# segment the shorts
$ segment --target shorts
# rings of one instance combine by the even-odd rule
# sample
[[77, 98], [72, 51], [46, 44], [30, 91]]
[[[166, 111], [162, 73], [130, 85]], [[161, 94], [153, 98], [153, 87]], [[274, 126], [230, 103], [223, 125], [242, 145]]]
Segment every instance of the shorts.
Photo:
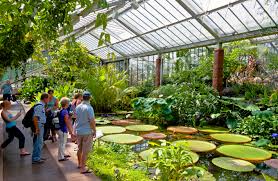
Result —
[[92, 150], [93, 140], [93, 136], [91, 135], [77, 135], [78, 153], [79, 152], [80, 152], [81, 150], [82, 154], [87, 154]]

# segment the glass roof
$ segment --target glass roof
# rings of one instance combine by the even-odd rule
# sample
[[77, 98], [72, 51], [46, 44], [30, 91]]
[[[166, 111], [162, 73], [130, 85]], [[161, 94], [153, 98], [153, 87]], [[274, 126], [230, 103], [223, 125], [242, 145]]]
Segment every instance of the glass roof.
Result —
[[[94, 28], [94, 22], [97, 14], [93, 12], [84, 17], [81, 17], [79, 22], [74, 25], [74, 31], [70, 36], [74, 35], [78, 41], [88, 48], [89, 52], [99, 56], [105, 60], [108, 53], [114, 52], [118, 59], [122, 59], [142, 56], [155, 55], [160, 53], [169, 52], [185, 48], [190, 48], [215, 44], [221, 42], [226, 42], [236, 40], [266, 36], [272, 38], [277, 38], [278, 34], [278, 0], [177, 0], [135, 0], [129, 1], [117, 0], [111, 0], [107, 2], [111, 4], [109, 8], [101, 11], [106, 12], [109, 16], [106, 31], [99, 28]], [[103, 30], [111, 35], [111, 44], [107, 46], [98, 47], [98, 38]]]

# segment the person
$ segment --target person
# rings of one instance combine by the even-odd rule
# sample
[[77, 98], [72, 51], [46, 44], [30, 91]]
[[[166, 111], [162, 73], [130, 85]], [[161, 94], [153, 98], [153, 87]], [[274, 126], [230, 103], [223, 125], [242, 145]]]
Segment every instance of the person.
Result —
[[79, 167], [82, 174], [91, 173], [91, 171], [87, 168], [86, 167], [86, 162], [88, 154], [91, 150], [92, 148], [92, 144], [93, 140], [96, 136], [96, 128], [95, 117], [93, 108], [90, 104], [91, 95], [89, 92], [85, 91], [83, 94], [83, 99], [82, 103], [77, 106], [76, 109], [76, 117], [77, 115], [76, 124], [76, 129], [77, 139], [78, 149], [77, 154]]
[[13, 90], [11, 84], [9, 80], [7, 80], [5, 84], [1, 87], [1, 91], [3, 94], [3, 100], [6, 100], [11, 101], [12, 96], [12, 92]]
[[33, 146], [32, 163], [35, 164], [39, 163], [43, 163], [45, 159], [41, 157], [41, 153], [43, 145], [44, 127], [46, 120], [45, 107], [48, 102], [48, 95], [47, 93], [43, 93], [41, 96], [40, 101], [34, 108], [34, 113], [33, 120], [35, 129], [34, 133], [33, 142]]
[[56, 132], [55, 128], [53, 124], [54, 113], [58, 108], [59, 101], [58, 100], [54, 95], [53, 97], [54, 91], [55, 90], [50, 89], [49, 91], [48, 89], [48, 94], [49, 100], [46, 106], [46, 115], [47, 117], [45, 127], [44, 140], [46, 140], [51, 139], [53, 143], [54, 142], [57, 141], [56, 136]]
[[68, 131], [71, 136], [72, 139], [74, 137], [73, 132], [72, 123], [71, 125], [68, 109], [70, 101], [68, 98], [64, 97], [65, 98], [62, 98], [60, 102], [62, 110], [61, 108], [61, 110], [58, 117], [59, 117], [59, 122], [60, 128], [58, 132], [58, 146], [59, 144], [58, 151], [58, 161], [66, 161], [71, 156], [65, 154], [65, 150], [68, 136]]
[[72, 120], [73, 123], [71, 124], [74, 124], [76, 120], [76, 108], [82, 101], [82, 94], [80, 93], [76, 93], [74, 96], [74, 98], [71, 103], [71, 110], [73, 111]]
[[6, 148], [13, 140], [15, 136], [19, 141], [20, 156], [26, 156], [31, 154], [25, 150], [25, 137], [21, 131], [17, 128], [16, 123], [16, 119], [17, 119], [21, 116], [21, 112], [22, 111], [18, 112], [14, 117], [9, 111], [11, 107], [11, 103], [7, 100], [6, 100], [1, 103], [2, 110], [1, 115], [1, 116], [4, 121], [6, 125], [6, 131], [8, 134], [8, 138], [2, 143], [1, 147], [2, 149]]

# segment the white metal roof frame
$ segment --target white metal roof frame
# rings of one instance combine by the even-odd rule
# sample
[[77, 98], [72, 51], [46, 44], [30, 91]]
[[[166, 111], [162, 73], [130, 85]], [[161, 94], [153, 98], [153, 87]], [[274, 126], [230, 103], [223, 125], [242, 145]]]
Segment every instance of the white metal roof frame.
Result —
[[137, 0], [137, 9], [132, 6], [133, 1], [119, 1], [107, 0], [112, 4], [111, 8], [104, 10], [109, 16], [108, 21], [108, 25], [105, 31], [110, 34], [112, 44], [98, 47], [98, 37], [103, 30], [99, 28], [94, 28], [95, 17], [95, 13], [91, 13], [79, 21], [74, 27], [74, 31], [69, 36], [75, 35], [76, 39], [87, 47], [90, 53], [100, 56], [103, 60], [107, 59], [107, 54], [113, 51], [118, 59], [123, 59], [142, 56], [152, 55], [175, 51], [180, 49], [204, 46], [238, 40], [265, 36], [272, 37], [277, 37], [278, 33], [278, 0], [174, 0]]

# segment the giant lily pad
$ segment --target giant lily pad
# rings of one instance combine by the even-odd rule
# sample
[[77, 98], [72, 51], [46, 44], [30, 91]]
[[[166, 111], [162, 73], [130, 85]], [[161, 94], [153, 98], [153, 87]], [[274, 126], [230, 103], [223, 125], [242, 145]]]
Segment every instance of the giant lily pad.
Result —
[[106, 142], [111, 142], [121, 144], [136, 144], [142, 141], [143, 139], [142, 137], [133, 135], [131, 134], [114, 134], [110, 135], [107, 135], [102, 137], [101, 140], [105, 141]]
[[[154, 153], [156, 149], [147, 149], [149, 150], [142, 151], [139, 155], [142, 159], [149, 162], [150, 164], [153, 161]], [[188, 154], [191, 156], [193, 164], [197, 162], [199, 159], [199, 155], [193, 152], [189, 151], [188, 150]]]
[[113, 125], [122, 126], [135, 125], [139, 123], [139, 121], [138, 120], [134, 120], [128, 119], [126, 120], [116, 120], [112, 121], [112, 123]]
[[168, 126], [167, 131], [170, 131], [174, 133], [190, 134], [193, 134], [198, 132], [198, 130], [194, 128], [190, 127], [180, 126], [171, 126], [173, 127], [169, 127]]
[[212, 161], [213, 164], [219, 167], [224, 169], [229, 170], [240, 172], [248, 172], [253, 171], [256, 167], [255, 165], [247, 161], [233, 158], [227, 157], [217, 157], [219, 158], [214, 158]]
[[278, 159], [271, 159], [264, 162], [267, 166], [277, 169], [278, 169]]
[[104, 135], [105, 134], [111, 134], [122, 133], [126, 131], [126, 129], [122, 127], [118, 126], [99, 126], [101, 127], [96, 127], [96, 130], [102, 131]]
[[198, 128], [199, 132], [210, 134], [215, 133], [228, 133], [229, 131], [228, 129], [221, 127], [201, 127], [203, 128]]
[[96, 119], [96, 124], [99, 125], [106, 125], [111, 123], [109, 120], [105, 119]]
[[188, 146], [191, 151], [198, 152], [208, 152], [216, 149], [216, 145], [215, 145], [212, 143], [206, 141], [192, 140], [178, 140], [180, 141], [176, 141], [172, 144], [184, 144]]
[[225, 133], [221, 134], [211, 134], [210, 136], [214, 139], [218, 141], [232, 143], [246, 143], [251, 141], [251, 138], [250, 137], [238, 134], [228, 134]]
[[271, 153], [267, 151], [262, 149], [249, 146], [241, 145], [225, 145], [216, 149], [216, 151], [226, 156], [231, 157], [237, 158], [253, 162], [258, 162], [266, 160], [271, 158], [272, 154]]
[[153, 131], [157, 129], [158, 129], [158, 127], [153, 125], [129, 125], [131, 126], [127, 126], [126, 129], [131, 131], [142, 132], [148, 132]]
[[156, 140], [165, 139], [166, 137], [166, 135], [162, 133], [150, 133], [142, 135], [143, 138], [149, 140]]

